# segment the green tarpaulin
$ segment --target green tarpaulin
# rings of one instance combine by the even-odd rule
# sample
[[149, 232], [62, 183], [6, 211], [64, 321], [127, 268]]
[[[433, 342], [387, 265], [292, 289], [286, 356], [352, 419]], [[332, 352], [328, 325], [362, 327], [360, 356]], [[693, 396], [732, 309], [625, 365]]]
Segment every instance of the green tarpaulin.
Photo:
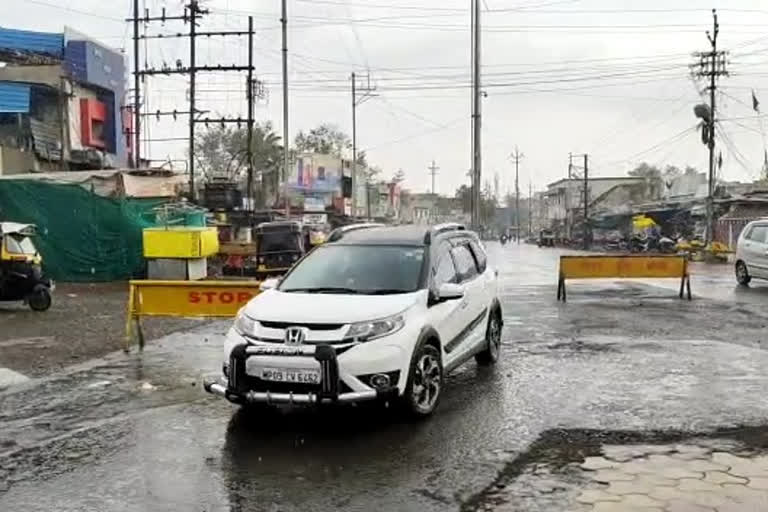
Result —
[[0, 180], [0, 220], [37, 224], [38, 232], [35, 242], [42, 255], [45, 272], [53, 279], [63, 281], [95, 282], [127, 279], [143, 273], [144, 265], [142, 254], [142, 228], [155, 226], [155, 213], [153, 209], [167, 201], [152, 199], [120, 199], [101, 197], [77, 185], [55, 184], [31, 180]]

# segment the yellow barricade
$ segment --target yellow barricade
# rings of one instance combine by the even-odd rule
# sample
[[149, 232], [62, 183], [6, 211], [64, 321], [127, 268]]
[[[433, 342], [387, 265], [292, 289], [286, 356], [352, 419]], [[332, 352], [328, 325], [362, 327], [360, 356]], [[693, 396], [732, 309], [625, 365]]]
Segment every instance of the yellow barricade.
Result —
[[687, 286], [687, 298], [691, 301], [690, 279], [686, 257], [674, 255], [624, 255], [618, 256], [596, 255], [586, 256], [560, 256], [560, 265], [557, 298], [565, 303], [566, 299], [565, 279], [621, 278], [681, 278], [679, 296], [683, 298], [684, 291]]
[[140, 348], [144, 347], [144, 338], [140, 322], [142, 316], [209, 317], [232, 317], [252, 298], [260, 293], [261, 281], [179, 281], [157, 280], [131, 280], [129, 284], [129, 298], [127, 308], [126, 331], [124, 350], [129, 351], [133, 338], [132, 325], [136, 323], [136, 332]]

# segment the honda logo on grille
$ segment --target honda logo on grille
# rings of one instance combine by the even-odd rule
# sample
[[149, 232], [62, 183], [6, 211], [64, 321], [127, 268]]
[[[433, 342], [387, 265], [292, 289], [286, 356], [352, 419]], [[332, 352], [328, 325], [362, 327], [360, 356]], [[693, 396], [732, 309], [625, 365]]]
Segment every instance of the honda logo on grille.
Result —
[[285, 331], [285, 343], [289, 345], [298, 345], [303, 344], [306, 338], [307, 329], [302, 327], [288, 327]]

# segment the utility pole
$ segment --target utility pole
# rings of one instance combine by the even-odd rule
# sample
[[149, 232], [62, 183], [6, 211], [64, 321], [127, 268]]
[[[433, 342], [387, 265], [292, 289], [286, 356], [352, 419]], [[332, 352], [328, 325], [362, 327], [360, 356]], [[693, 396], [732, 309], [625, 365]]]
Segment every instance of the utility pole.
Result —
[[584, 174], [583, 178], [584, 194], [584, 200], [583, 205], [584, 211], [583, 234], [583, 244], [585, 250], [589, 250], [590, 244], [591, 230], [589, 224], [588, 210], [589, 200], [588, 175], [588, 154], [583, 154], [584, 162]]
[[566, 185], [564, 189], [564, 209], [565, 215], [564, 219], [565, 229], [565, 235], [569, 240], [571, 235], [570, 230], [569, 207], [569, 194], [568, 194], [573, 173], [573, 154], [569, 152], [569, 156], [568, 171]]
[[285, 204], [285, 215], [288, 219], [290, 215], [290, 203], [288, 193], [289, 165], [289, 119], [288, 86], [288, 60], [287, 37], [287, 0], [282, 0], [281, 5], [282, 46], [281, 52], [282, 56], [283, 116], [283, 192]]
[[134, 0], [133, 9], [134, 49], [134, 128], [133, 167], [138, 169], [141, 165], [140, 163], [141, 145], [141, 136], [140, 87], [141, 77], [139, 73], [140, 66], [139, 45], [139, 0]]
[[436, 193], [435, 184], [435, 177], [437, 173], [437, 172], [440, 168], [436, 165], [435, 161], [433, 159], [431, 166], [427, 167], [430, 171], [431, 179], [431, 191], [433, 195]]
[[198, 11], [198, 0], [191, 0], [189, 5], [190, 23], [190, 30], [189, 34], [190, 42], [189, 81], [189, 161], [188, 165], [189, 177], [189, 187], [190, 199], [193, 203], [196, 197], [195, 182], [195, 143], [194, 138], [195, 134], [196, 90], [196, 27], [197, 25], [195, 17]]
[[472, 224], [475, 229], [480, 227], [480, 189], [482, 170], [482, 157], [481, 134], [482, 121], [481, 102], [481, 79], [480, 75], [481, 65], [481, 33], [480, 0], [472, 0], [472, 102], [472, 148], [473, 152], [472, 167], [473, 182], [472, 187]]
[[356, 75], [353, 71], [351, 75], [352, 95], [352, 169], [351, 216], [356, 218], [357, 196], [357, 154], [356, 131]]
[[516, 145], [514, 153], [510, 155], [510, 158], [514, 160], [515, 166], [515, 196], [516, 218], [516, 230], [517, 234], [516, 236], [518, 244], [520, 243], [520, 200], [519, 177], [519, 162], [524, 156], [519, 150]]
[[529, 197], [528, 206], [528, 234], [529, 238], [533, 236], [532, 225], [532, 213], [533, 209], [532, 196], [532, 183], [529, 179], [529, 194], [528, 199]]
[[[176, 120], [178, 116], [189, 115], [188, 131], [189, 157], [188, 163], [190, 199], [195, 201], [195, 125], [199, 123], [214, 123], [218, 124], [235, 123], [239, 126], [245, 123], [252, 124], [252, 116], [245, 118], [220, 117], [200, 119], [198, 115], [206, 112], [196, 109], [196, 76], [198, 72], [239, 72], [248, 71], [248, 83], [246, 89], [246, 96], [249, 100], [249, 111], [252, 110], [253, 92], [251, 88], [256, 81], [252, 79], [253, 66], [252, 55], [253, 26], [249, 17], [249, 31], [197, 31], [198, 20], [209, 14], [209, 10], [199, 7], [199, 0], [192, 0], [185, 6], [183, 15], [168, 16], [164, 7], [160, 16], [150, 16], [149, 9], [145, 10], [144, 17], [138, 15], [138, 0], [134, 0], [134, 17], [125, 20], [134, 24], [134, 60], [135, 90], [134, 107], [136, 139], [135, 144], [135, 163], [140, 165], [141, 159], [140, 154], [141, 138], [140, 134], [141, 118], [145, 116], [151, 116], [159, 119], [164, 116], [171, 116]], [[189, 76], [189, 111], [147, 112], [141, 113], [140, 85], [145, 76], [168, 76], [176, 74]], [[226, 36], [249, 36], [249, 62], [248, 66], [236, 65], [196, 65], [196, 37], [224, 37]], [[161, 68], [153, 68], [139, 69], [139, 40], [159, 39], [188, 38], [190, 42], [189, 64], [185, 67], [180, 58], [176, 62], [176, 66], [172, 67], [164, 62]], [[140, 35], [138, 29], [140, 23], [160, 22], [165, 23], [169, 21], [182, 21], [190, 24], [189, 33]]]
[[[352, 91], [352, 150], [353, 154], [352, 171], [352, 217], [356, 217], [358, 180], [357, 171], [357, 148], [356, 111], [357, 107], [369, 99], [377, 95], [373, 93], [377, 88], [370, 86], [370, 74], [366, 74], [366, 84], [357, 85], [357, 76], [355, 72], [351, 72]], [[369, 192], [370, 185], [368, 176], [366, 174], [366, 192], [367, 214], [369, 220], [371, 216], [370, 194]]]
[[248, 113], [247, 114], [247, 195], [250, 210], [255, 210], [255, 198], [253, 192], [253, 138], [254, 116], [254, 93], [253, 70], [254, 66], [253, 57], [253, 17], [249, 15], [248, 22], [248, 73], [246, 81], [246, 92]]
[[708, 145], [709, 153], [707, 215], [705, 243], [708, 244], [713, 241], [715, 224], [714, 217], [715, 169], [716, 107], [716, 96], [717, 84], [716, 79], [721, 76], [727, 76], [726, 63], [726, 52], [717, 50], [717, 41], [719, 33], [719, 24], [716, 10], [713, 8], [713, 31], [706, 33], [711, 46], [711, 51], [696, 54], [700, 61], [693, 66], [698, 66], [697, 76], [709, 78], [709, 113], [704, 115], [703, 134], [703, 142]]

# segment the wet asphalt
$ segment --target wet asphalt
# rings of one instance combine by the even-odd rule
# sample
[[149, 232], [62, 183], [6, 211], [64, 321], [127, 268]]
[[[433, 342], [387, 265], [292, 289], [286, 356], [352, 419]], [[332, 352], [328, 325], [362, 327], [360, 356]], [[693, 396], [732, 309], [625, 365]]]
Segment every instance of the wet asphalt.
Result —
[[228, 322], [218, 322], [149, 342], [145, 353], [115, 353], [0, 392], [0, 511], [363, 511], [490, 510], [515, 503], [515, 492], [498, 492], [513, 483], [520, 464], [545, 445], [561, 457], [574, 457], [571, 448], [596, 440], [647, 442], [672, 436], [676, 441], [717, 432], [760, 432], [768, 422], [768, 354], [766, 347], [768, 284], [737, 289], [730, 266], [694, 265], [693, 302], [677, 299], [677, 281], [608, 281], [568, 283], [568, 304], [555, 301], [558, 251], [528, 246], [490, 244], [490, 257], [500, 271], [504, 324], [502, 361], [492, 370], [469, 363], [449, 377], [438, 411], [428, 421], [412, 422], [390, 410], [367, 407], [317, 411], [282, 410], [265, 416], [246, 415], [224, 401], [205, 395], [200, 385], [203, 375], [217, 372], [221, 362], [221, 341]]

